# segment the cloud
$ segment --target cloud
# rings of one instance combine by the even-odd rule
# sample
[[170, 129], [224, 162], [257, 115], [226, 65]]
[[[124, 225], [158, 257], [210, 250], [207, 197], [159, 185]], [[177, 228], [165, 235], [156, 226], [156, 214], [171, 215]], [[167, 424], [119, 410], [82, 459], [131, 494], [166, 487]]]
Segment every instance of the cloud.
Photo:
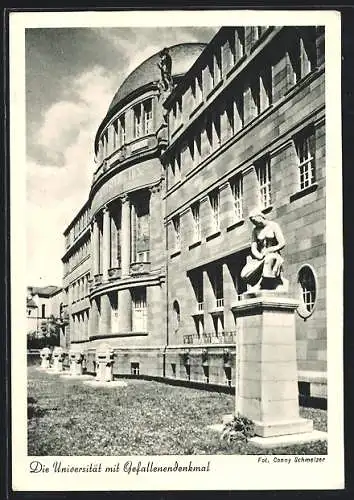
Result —
[[62, 165], [69, 160], [66, 150], [72, 148], [79, 140], [82, 144], [82, 133], [88, 132], [90, 136], [89, 140], [93, 142], [93, 138], [99, 123], [108, 108], [111, 99], [115, 89], [115, 81], [104, 68], [96, 66], [90, 70], [80, 74], [73, 79], [67, 79], [63, 94], [64, 99], [60, 100], [49, 107], [44, 114], [43, 121], [33, 139], [36, 145], [43, 148], [43, 157], [47, 158], [57, 165]]
[[[45, 61], [50, 63], [52, 69], [59, 68], [52, 77], [46, 64], [39, 64], [43, 58], [38, 56], [38, 71], [31, 81], [28, 104], [32, 106], [27, 112], [31, 117], [27, 130], [27, 139], [30, 156], [27, 162], [27, 253], [28, 283], [36, 284], [41, 276], [43, 283], [60, 284], [62, 275], [61, 258], [64, 250], [63, 231], [87, 199], [90, 187], [94, 165], [93, 145], [96, 132], [118, 87], [133, 69], [163, 47], [187, 41], [208, 41], [215, 30], [204, 28], [203, 37], [197, 28], [119, 28], [113, 29], [67, 30], [66, 34], [47, 30], [45, 40], [38, 36], [33, 39], [26, 64], [31, 69], [31, 54], [45, 54]], [[62, 44], [68, 49], [63, 52], [68, 58], [70, 47], [74, 43], [76, 48], [75, 56], [79, 59], [76, 67], [71, 59], [64, 61], [59, 49]], [[37, 94], [45, 91], [49, 84], [50, 101], [39, 98]], [[87, 62], [94, 53], [96, 61], [90, 66]], [[96, 50], [103, 51], [98, 64]], [[46, 86], [39, 86], [45, 78]], [[49, 44], [52, 36], [56, 43]], [[77, 71], [80, 63], [81, 69]]]
[[28, 282], [35, 283], [36, 276], [41, 276], [45, 282], [57, 284], [61, 282], [62, 271], [61, 260], [64, 250], [62, 233], [79, 209], [87, 199], [92, 178], [93, 163], [93, 141], [99, 123], [106, 111], [115, 89], [114, 79], [109, 77], [103, 68], [95, 67], [76, 76], [68, 85], [64, 98], [49, 107], [45, 113], [36, 138], [37, 145], [45, 149], [49, 161], [44, 163], [37, 158], [27, 158], [27, 259], [29, 271]]

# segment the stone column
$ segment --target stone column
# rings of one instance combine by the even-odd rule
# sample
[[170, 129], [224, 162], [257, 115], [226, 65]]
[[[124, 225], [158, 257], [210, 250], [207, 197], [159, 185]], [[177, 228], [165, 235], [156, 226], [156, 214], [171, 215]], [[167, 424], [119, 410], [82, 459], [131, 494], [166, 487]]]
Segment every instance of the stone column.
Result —
[[111, 334], [111, 306], [108, 294], [103, 294], [101, 297], [101, 312], [100, 331], [100, 335], [107, 335]]
[[99, 324], [99, 317], [97, 304], [96, 299], [93, 299], [91, 303], [90, 313], [89, 334], [90, 337], [98, 334]]
[[132, 306], [131, 293], [129, 289], [118, 290], [118, 308], [119, 314], [118, 312], [119, 330], [121, 332], [131, 332], [132, 328]]
[[103, 227], [102, 250], [102, 270], [103, 280], [108, 280], [108, 270], [110, 266], [110, 226], [110, 214], [107, 206], [105, 206], [103, 210]]
[[96, 218], [93, 219], [92, 234], [92, 238], [93, 240], [91, 246], [92, 256], [91, 254], [92, 261], [93, 277], [99, 273], [99, 232], [97, 220]]
[[204, 329], [205, 333], [209, 334], [214, 332], [214, 325], [212, 316], [210, 313], [211, 310], [215, 309], [215, 297], [209, 277], [207, 270], [203, 269], [203, 291], [204, 295], [203, 300], [204, 306]]
[[235, 324], [234, 317], [232, 312], [231, 307], [236, 301], [236, 293], [232, 277], [228, 263], [223, 263], [222, 267], [223, 275], [224, 301], [224, 332], [231, 332], [235, 331]]
[[121, 248], [121, 271], [122, 279], [130, 274], [130, 248], [131, 244], [130, 209], [130, 201], [128, 195], [126, 195], [121, 198], [122, 207], [121, 210]]
[[256, 435], [263, 437], [270, 437], [312, 432], [312, 421], [299, 418], [298, 387], [298, 382], [296, 350], [295, 313], [298, 302], [283, 295], [264, 291], [252, 293], [245, 293], [244, 298], [233, 309], [237, 318], [242, 322], [242, 329], [240, 341], [239, 366], [235, 368], [239, 373], [239, 393], [236, 397], [236, 412], [254, 421]]

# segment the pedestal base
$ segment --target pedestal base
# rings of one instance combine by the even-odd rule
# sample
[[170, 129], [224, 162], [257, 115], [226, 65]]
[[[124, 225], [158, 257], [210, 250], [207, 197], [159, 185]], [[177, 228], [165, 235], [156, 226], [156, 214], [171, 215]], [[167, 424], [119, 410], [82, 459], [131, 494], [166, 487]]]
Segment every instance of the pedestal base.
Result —
[[316, 430], [311, 431], [313, 432], [305, 432], [298, 434], [290, 434], [278, 436], [266, 437], [256, 437], [249, 439], [249, 442], [253, 444], [262, 448], [282, 447], [294, 445], [299, 444], [303, 444], [316, 441], [327, 441], [327, 434], [328, 433]]
[[313, 431], [313, 423], [311, 420], [300, 418], [290, 421], [283, 420], [279, 422], [259, 422], [255, 421], [255, 432], [257, 436], [265, 438], [272, 436], [290, 435], [294, 434], [309, 433]]
[[242, 300], [232, 309], [241, 327], [240, 338], [238, 344], [239, 355], [236, 370], [239, 374], [239, 378], [236, 382], [236, 394], [235, 413], [248, 418], [254, 422], [256, 435], [263, 437], [308, 433], [313, 430], [312, 422], [299, 417], [295, 319], [295, 313], [298, 303], [285, 295], [274, 291], [265, 290], [253, 293], [245, 293]]

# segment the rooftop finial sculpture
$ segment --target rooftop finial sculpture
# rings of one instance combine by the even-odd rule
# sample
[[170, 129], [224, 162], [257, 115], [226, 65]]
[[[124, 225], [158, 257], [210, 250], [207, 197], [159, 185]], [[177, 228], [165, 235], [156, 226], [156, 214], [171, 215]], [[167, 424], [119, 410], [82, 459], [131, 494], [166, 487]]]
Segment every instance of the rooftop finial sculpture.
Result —
[[252, 233], [251, 250], [251, 254], [248, 258], [246, 264], [241, 271], [241, 278], [245, 280], [247, 284], [252, 291], [263, 290], [268, 290], [287, 291], [288, 281], [282, 277], [283, 264], [284, 260], [281, 255], [281, 251], [285, 246], [285, 239], [279, 224], [266, 218], [261, 209], [255, 208], [249, 213], [249, 219], [254, 225]]
[[172, 88], [172, 59], [167, 48], [165, 48], [159, 53], [160, 60], [157, 64], [160, 70], [161, 74], [160, 89], [165, 92]]

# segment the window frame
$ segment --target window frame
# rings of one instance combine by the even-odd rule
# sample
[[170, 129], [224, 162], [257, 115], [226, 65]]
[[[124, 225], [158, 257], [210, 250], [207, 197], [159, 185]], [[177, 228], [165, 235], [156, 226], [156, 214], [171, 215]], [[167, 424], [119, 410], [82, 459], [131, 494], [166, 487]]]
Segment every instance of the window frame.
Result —
[[271, 163], [271, 159], [269, 155], [267, 155], [255, 163], [255, 166], [258, 184], [258, 188], [259, 204], [263, 211], [264, 210], [272, 206], [273, 200], [272, 186]]
[[172, 219], [172, 223], [174, 231], [174, 250], [177, 251], [181, 249], [181, 219], [179, 214], [176, 214]]
[[[147, 299], [147, 291], [146, 287], [136, 287], [132, 289], [132, 331], [135, 332], [147, 332], [147, 318], [148, 314]], [[139, 326], [142, 325], [142, 328], [136, 329], [137, 323], [139, 323]]]
[[[293, 142], [295, 150], [298, 170], [299, 190], [300, 192], [305, 190], [316, 184], [316, 138], [315, 129], [312, 125], [307, 127], [293, 137]], [[306, 151], [307, 156], [305, 157], [304, 152]]]
[[191, 205], [191, 210], [193, 221], [193, 228], [194, 242], [200, 241], [201, 239], [201, 234], [200, 213], [200, 201], [197, 201]]
[[233, 211], [235, 223], [240, 221], [243, 220], [243, 174], [239, 173], [232, 177], [229, 181], [230, 188], [232, 193], [233, 205], [234, 210]]
[[214, 190], [208, 195], [208, 196], [211, 209], [213, 225], [213, 232], [221, 231], [220, 230], [220, 189], [218, 188]]
[[[316, 308], [318, 296], [318, 280], [316, 272], [311, 264], [305, 263], [300, 268], [297, 274], [297, 278], [298, 294], [300, 304], [297, 309], [298, 314], [305, 320], [309, 318], [314, 312]], [[311, 279], [313, 279], [314, 289], [312, 292], [307, 290], [305, 293], [309, 293], [311, 298], [314, 299], [310, 302], [311, 306], [311, 309], [308, 308], [308, 304], [304, 298], [304, 288], [300, 280], [300, 275], [303, 270], [307, 270], [311, 272]], [[311, 297], [311, 293], [315, 295], [313, 298]]]

